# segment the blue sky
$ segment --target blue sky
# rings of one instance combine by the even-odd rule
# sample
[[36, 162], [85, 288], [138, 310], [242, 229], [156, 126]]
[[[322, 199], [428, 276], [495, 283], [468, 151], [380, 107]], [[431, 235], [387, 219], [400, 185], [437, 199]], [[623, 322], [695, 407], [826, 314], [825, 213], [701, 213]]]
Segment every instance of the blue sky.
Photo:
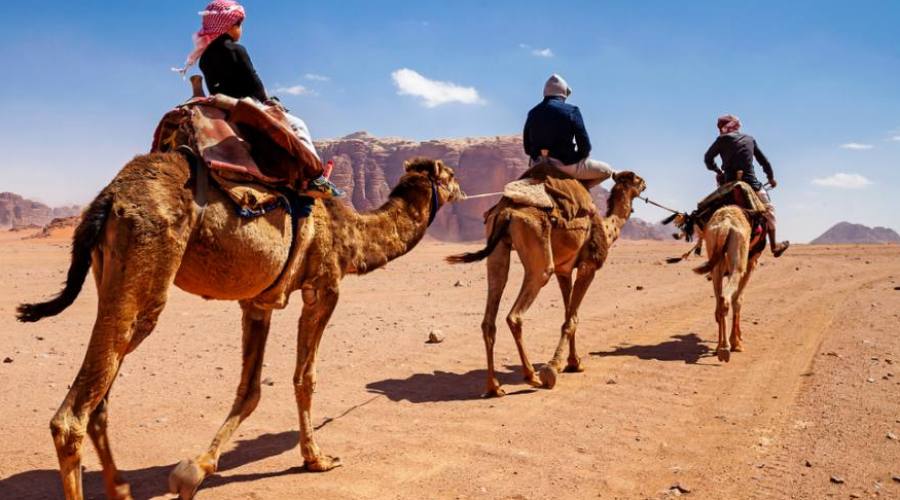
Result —
[[[780, 185], [774, 194], [783, 236], [805, 242], [841, 219], [900, 229], [900, 13], [900, 1], [833, 2], [572, 1], [561, 4], [532, 1], [366, 1], [314, 2], [247, 0], [244, 42], [270, 92], [280, 88], [284, 103], [309, 123], [315, 137], [337, 137], [356, 131], [421, 139], [520, 133], [526, 111], [539, 100], [542, 83], [551, 72], [560, 72], [575, 89], [570, 102], [580, 105], [594, 144], [593, 156], [644, 175], [653, 199], [688, 208], [710, 189], [712, 179], [702, 166], [702, 155], [715, 136], [715, 117], [726, 112], [738, 114], [773, 162]], [[186, 98], [190, 89], [169, 67], [182, 65], [205, 2], [170, 0], [116, 2], [85, 0], [78, 2], [11, 3], [5, 6], [0, 55], [4, 68], [0, 92], [0, 191], [9, 190], [53, 204], [87, 202], [131, 156], [147, 150], [155, 123], [168, 108]], [[665, 214], [640, 206], [638, 216], [657, 220]]]

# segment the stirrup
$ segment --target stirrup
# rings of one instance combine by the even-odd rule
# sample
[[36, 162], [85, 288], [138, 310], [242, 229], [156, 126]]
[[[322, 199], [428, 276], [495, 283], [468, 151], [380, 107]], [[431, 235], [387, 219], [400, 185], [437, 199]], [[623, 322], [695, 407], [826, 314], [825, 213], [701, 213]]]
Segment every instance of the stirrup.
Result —
[[334, 184], [328, 179], [323, 176], [309, 182], [307, 187], [302, 194], [314, 198], [326, 199], [329, 198], [336, 198], [345, 196], [345, 192]]

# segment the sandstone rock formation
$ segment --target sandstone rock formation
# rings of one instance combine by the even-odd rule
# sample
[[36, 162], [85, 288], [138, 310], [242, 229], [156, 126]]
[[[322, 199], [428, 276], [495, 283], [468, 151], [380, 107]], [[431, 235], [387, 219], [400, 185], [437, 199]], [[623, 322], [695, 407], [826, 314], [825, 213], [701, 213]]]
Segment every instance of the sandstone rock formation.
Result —
[[847, 222], [840, 222], [829, 229], [819, 237], [811, 241], [810, 244], [843, 244], [847, 243], [866, 244], [895, 243], [900, 243], [900, 235], [895, 231], [889, 228], [881, 227], [877, 227], [871, 228], [861, 224], [855, 224]]
[[[436, 140], [420, 142], [397, 138], [376, 138], [364, 132], [358, 132], [339, 139], [318, 141], [316, 146], [324, 161], [334, 160], [333, 182], [348, 191], [347, 201], [358, 210], [367, 210], [377, 207], [386, 200], [392, 186], [403, 173], [403, 161], [416, 156], [424, 156], [440, 159], [455, 168], [460, 185], [467, 194], [475, 194], [501, 191], [506, 183], [519, 177], [527, 168], [528, 160], [522, 149], [521, 137], [505, 136]], [[496, 202], [498, 198], [483, 198], [464, 201], [444, 208], [433, 224], [430, 235], [443, 240], [464, 241], [483, 239], [483, 213]], [[668, 239], [668, 231], [658, 224], [654, 225], [637, 219], [632, 219], [623, 231], [623, 236], [635, 239]], [[596, 188], [592, 191], [601, 210], [605, 210], [607, 190]]]
[[80, 208], [76, 206], [52, 208], [42, 203], [26, 199], [19, 195], [4, 191], [0, 196], [0, 228], [8, 228], [13, 229], [31, 226], [41, 227], [49, 223], [53, 218], [80, 215]]

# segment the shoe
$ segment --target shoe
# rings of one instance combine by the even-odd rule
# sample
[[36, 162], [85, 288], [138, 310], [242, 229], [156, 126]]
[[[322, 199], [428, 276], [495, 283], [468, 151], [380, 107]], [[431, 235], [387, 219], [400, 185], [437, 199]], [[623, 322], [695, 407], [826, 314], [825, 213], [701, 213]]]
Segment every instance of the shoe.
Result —
[[332, 198], [336, 198], [345, 196], [345, 192], [334, 184], [326, 177], [322, 176], [309, 182], [307, 188], [302, 194], [310, 197], [323, 199]]
[[785, 241], [776, 245], [772, 248], [772, 252], [774, 257], [778, 258], [788, 249], [790, 245], [790, 241]]

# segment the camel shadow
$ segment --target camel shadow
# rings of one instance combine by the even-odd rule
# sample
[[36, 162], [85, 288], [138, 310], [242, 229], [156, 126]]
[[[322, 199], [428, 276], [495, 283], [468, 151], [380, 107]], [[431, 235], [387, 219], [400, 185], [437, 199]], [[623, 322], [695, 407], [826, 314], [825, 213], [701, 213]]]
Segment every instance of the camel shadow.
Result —
[[[237, 440], [234, 448], [221, 455], [217, 473], [207, 478], [200, 487], [201, 491], [225, 485], [305, 472], [301, 465], [280, 471], [246, 474], [222, 475], [230, 470], [287, 452], [297, 446], [300, 436], [296, 430], [277, 433], [266, 433], [251, 439]], [[0, 498], [33, 499], [62, 498], [62, 490], [57, 469], [30, 470], [0, 480]], [[133, 497], [137, 500], [168, 495], [168, 476], [176, 463], [172, 463], [133, 470], [121, 470], [122, 477], [130, 483]], [[84, 498], [105, 498], [102, 474], [97, 470], [83, 473]], [[376, 396], [351, 407], [335, 417], [327, 417], [315, 427], [317, 430], [380, 397]], [[302, 464], [302, 459], [298, 451], [296, 460]], [[86, 449], [91, 452], [89, 444], [85, 443]]]
[[604, 351], [590, 352], [591, 356], [601, 357], [618, 356], [632, 356], [647, 360], [672, 361], [682, 361], [688, 364], [697, 364], [701, 358], [714, 356], [713, 350], [695, 333], [671, 336], [672, 340], [667, 341], [654, 345], [621, 345], [610, 351]]
[[[408, 401], [412, 403], [418, 403], [462, 401], [481, 399], [487, 377], [487, 370], [479, 369], [460, 374], [442, 371], [415, 374], [405, 379], [387, 379], [367, 384], [366, 388], [370, 392], [386, 396], [393, 401]], [[516, 385], [524, 385], [519, 367], [506, 366], [504, 371], [495, 371], [498, 380], [507, 390], [507, 396], [531, 393], [536, 391], [528, 385], [519, 390], [509, 390]]]

